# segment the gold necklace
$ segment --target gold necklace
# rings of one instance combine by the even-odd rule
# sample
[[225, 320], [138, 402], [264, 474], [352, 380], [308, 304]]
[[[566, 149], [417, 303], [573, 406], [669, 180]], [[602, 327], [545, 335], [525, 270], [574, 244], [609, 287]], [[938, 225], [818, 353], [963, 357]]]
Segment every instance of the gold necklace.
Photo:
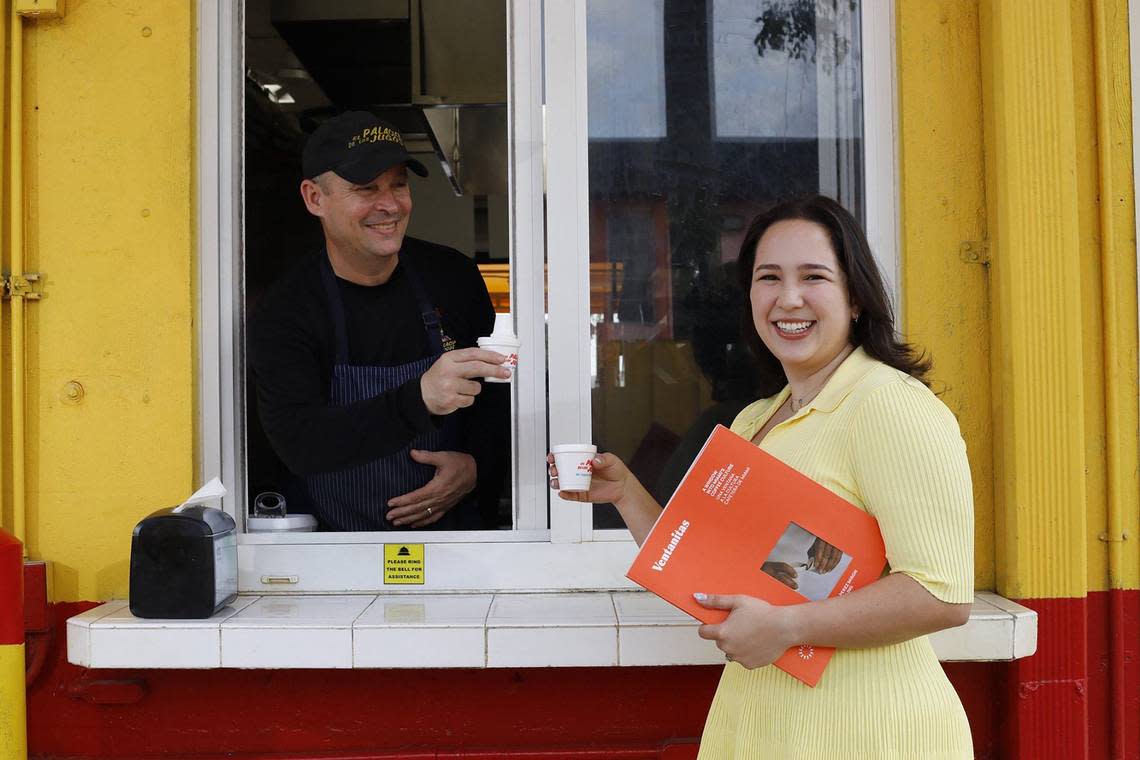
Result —
[[804, 408], [809, 402], [813, 400], [827, 383], [830, 378], [838, 367], [854, 349], [849, 347], [841, 352], [836, 363], [831, 370], [814, 391], [798, 399], [792, 398], [790, 383], [789, 384], [789, 407], [793, 415]]
[[819, 390], [817, 390], [808, 396], [796, 399], [789, 396], [789, 407], [793, 415], [797, 413], [801, 410], [812, 400], [818, 395]]

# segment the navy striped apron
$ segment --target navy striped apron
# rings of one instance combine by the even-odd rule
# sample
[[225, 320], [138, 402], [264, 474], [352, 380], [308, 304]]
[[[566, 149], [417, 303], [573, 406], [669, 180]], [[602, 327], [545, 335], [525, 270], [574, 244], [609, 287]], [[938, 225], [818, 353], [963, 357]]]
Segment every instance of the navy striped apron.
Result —
[[[388, 500], [422, 487], [434, 476], [435, 467], [413, 461], [409, 450], [458, 451], [460, 439], [460, 421], [455, 413], [444, 417], [439, 428], [416, 436], [409, 444], [400, 450], [365, 464], [333, 472], [314, 474], [305, 478], [308, 491], [323, 530], [350, 531], [401, 530], [409, 526], [393, 526], [386, 518]], [[400, 262], [414, 293], [429, 343], [430, 355], [408, 363], [389, 366], [349, 365], [348, 340], [342, 298], [331, 266], [326, 255], [322, 260], [322, 277], [335, 330], [336, 354], [330, 387], [330, 403], [335, 406], [346, 406], [398, 388], [405, 383], [418, 378], [444, 353], [440, 316], [406, 258], [401, 255]], [[472, 492], [429, 528], [447, 530], [476, 528], [477, 513]]]

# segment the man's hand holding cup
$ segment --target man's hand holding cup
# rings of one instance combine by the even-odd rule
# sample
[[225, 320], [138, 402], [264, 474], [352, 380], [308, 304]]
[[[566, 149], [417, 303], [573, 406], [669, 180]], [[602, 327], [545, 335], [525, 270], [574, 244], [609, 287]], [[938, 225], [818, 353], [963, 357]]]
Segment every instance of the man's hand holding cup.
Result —
[[511, 377], [510, 371], [502, 366], [508, 357], [494, 351], [478, 348], [467, 348], [444, 353], [420, 378], [420, 390], [427, 410], [434, 415], [445, 415], [472, 405], [482, 388], [476, 378], [498, 378], [505, 381]]
[[[502, 354], [507, 357], [503, 364], [513, 376], [514, 371], [518, 364], [521, 343], [514, 333], [510, 314], [504, 313], [497, 313], [495, 317], [494, 327], [491, 335], [477, 338], [477, 346]], [[509, 382], [510, 378], [504, 379], [500, 376], [487, 376], [487, 382]]]

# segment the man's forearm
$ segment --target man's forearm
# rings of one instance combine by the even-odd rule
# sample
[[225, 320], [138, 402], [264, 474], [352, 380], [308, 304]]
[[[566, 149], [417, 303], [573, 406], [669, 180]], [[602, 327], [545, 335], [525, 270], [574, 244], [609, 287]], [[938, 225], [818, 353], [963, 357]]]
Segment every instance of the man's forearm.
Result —
[[278, 455], [291, 471], [301, 476], [340, 470], [365, 463], [400, 450], [409, 444], [416, 435], [433, 430], [436, 422], [421, 408], [416, 408], [413, 391], [400, 388], [360, 402], [341, 407], [318, 404], [262, 408], [262, 420], [268, 437]]

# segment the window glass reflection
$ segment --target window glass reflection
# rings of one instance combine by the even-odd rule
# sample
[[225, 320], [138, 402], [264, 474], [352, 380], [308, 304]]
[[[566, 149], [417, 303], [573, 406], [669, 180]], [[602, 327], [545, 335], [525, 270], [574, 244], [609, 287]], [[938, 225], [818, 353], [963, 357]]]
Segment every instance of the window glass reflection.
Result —
[[[734, 264], [748, 221], [783, 196], [819, 192], [833, 196], [862, 217], [862, 106], [858, 3], [851, 0], [658, 0], [654, 2], [590, 1], [588, 6], [590, 227], [593, 438], [601, 449], [616, 452], [664, 503], [715, 424], [729, 424], [738, 411], [755, 398], [751, 359], [739, 335], [741, 296], [735, 284]], [[612, 505], [595, 506], [595, 528], [622, 527]], [[614, 65], [616, 55], [633, 60], [626, 66]], [[626, 92], [632, 102], [616, 117]]]
[[647, 0], [640, 2], [625, 0], [591, 0], [587, 8], [587, 23], [590, 30], [589, 53], [587, 62], [589, 81], [605, 81], [606, 87], [590, 88], [588, 98], [589, 134], [591, 138], [611, 139], [632, 138], [641, 140], [665, 136], [665, 101], [663, 45], [663, 18], [664, 0]]

